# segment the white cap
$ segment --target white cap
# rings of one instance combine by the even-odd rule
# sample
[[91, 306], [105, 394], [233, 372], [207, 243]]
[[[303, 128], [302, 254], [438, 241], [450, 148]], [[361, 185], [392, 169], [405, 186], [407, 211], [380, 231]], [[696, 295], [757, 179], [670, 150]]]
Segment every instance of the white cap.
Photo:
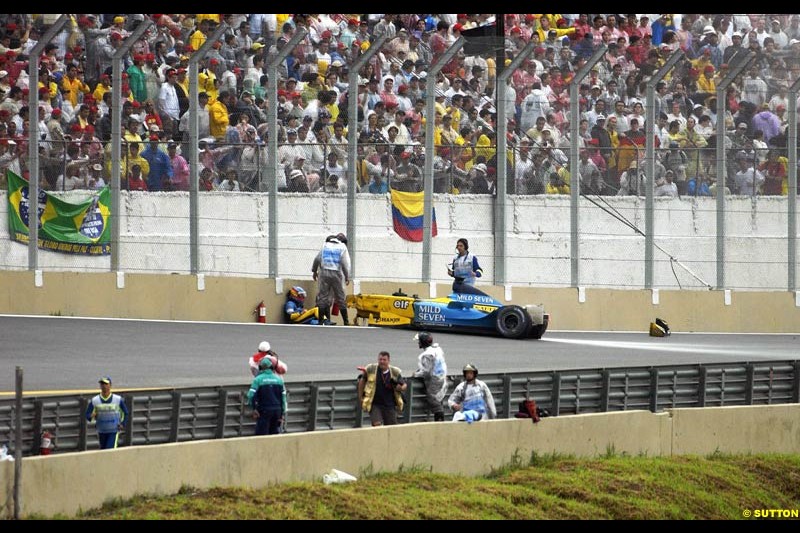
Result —
[[0, 78], [2, 78], [8, 76], [8, 72], [5, 70], [0, 70]]
[[258, 352], [266, 352], [270, 350], [271, 346], [269, 342], [267, 341], [263, 341], [259, 344], [258, 348]]
[[716, 33], [716, 30], [710, 25], [706, 25], [703, 29], [703, 34]]

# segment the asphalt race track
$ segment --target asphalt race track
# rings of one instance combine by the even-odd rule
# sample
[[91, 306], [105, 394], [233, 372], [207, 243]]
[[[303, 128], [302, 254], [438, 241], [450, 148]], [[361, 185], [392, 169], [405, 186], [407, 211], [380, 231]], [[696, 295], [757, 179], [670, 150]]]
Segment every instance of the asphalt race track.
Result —
[[[355, 378], [357, 366], [375, 362], [380, 349], [392, 353], [392, 363], [409, 375], [416, 367], [419, 350], [413, 338], [415, 331], [378, 328], [151, 321], [62, 317], [0, 316], [0, 398], [14, 390], [15, 366], [23, 367], [25, 393], [40, 391], [96, 391], [98, 377], [111, 375], [115, 389], [179, 387], [250, 383], [247, 361], [262, 340], [268, 340], [288, 366], [287, 381], [325, 380]], [[458, 373], [463, 364], [471, 361], [483, 372], [537, 370], [795, 359], [800, 358], [800, 334], [741, 334], [677, 333], [667, 338], [650, 338], [645, 331], [628, 333], [548, 331], [542, 340], [516, 340], [460, 334], [434, 333], [434, 340], [444, 348], [450, 374]]]

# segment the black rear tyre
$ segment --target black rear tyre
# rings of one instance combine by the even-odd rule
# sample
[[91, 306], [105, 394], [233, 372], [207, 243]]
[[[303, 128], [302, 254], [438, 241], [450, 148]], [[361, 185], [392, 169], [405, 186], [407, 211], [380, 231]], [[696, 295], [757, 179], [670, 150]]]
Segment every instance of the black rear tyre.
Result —
[[498, 333], [505, 338], [512, 338], [516, 339], [521, 338], [526, 334], [531, 326], [531, 321], [527, 312], [522, 308], [516, 305], [512, 305], [501, 308], [498, 312], [496, 320], [496, 328]]
[[548, 315], [545, 315], [543, 323], [538, 325], [531, 325], [527, 336], [531, 338], [537, 339], [541, 339], [548, 327], [549, 319]]

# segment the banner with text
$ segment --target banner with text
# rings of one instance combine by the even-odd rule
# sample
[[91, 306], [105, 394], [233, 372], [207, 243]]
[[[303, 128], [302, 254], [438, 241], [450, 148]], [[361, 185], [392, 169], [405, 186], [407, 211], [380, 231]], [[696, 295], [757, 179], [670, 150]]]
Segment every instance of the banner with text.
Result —
[[[84, 202], [72, 203], [62, 200], [43, 190], [39, 190], [38, 207], [39, 230], [38, 237], [38, 248], [65, 253], [88, 255], [110, 255], [110, 231], [109, 227], [110, 205], [110, 190], [106, 186]], [[29, 243], [28, 227], [30, 207], [28, 181], [8, 170], [8, 223], [11, 239], [23, 243]]]

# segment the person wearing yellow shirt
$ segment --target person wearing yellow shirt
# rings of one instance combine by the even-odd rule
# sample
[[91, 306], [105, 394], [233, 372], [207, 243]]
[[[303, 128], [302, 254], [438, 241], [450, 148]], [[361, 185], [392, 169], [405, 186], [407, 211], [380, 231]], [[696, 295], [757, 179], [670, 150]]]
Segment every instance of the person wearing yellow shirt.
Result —
[[492, 134], [492, 137], [482, 132], [479, 136], [475, 144], [475, 148], [474, 150], [476, 158], [482, 156], [488, 161], [492, 159], [496, 153], [495, 137]]
[[570, 194], [570, 188], [568, 184], [564, 182], [558, 172], [550, 172], [549, 180], [545, 187], [545, 193], [549, 195], [566, 195]]
[[215, 24], [219, 24], [220, 20], [220, 14], [196, 14], [196, 22], [199, 23], [207, 20]]
[[[198, 88], [199, 92], [206, 92], [209, 96], [210, 99], [215, 99], [219, 96], [218, 83], [216, 75], [211, 68], [207, 68], [198, 73]], [[187, 81], [186, 93], [188, 94], [188, 83]]]
[[207, 35], [209, 31], [209, 24], [208, 19], [206, 19], [197, 22], [197, 29], [191, 35], [189, 39], [189, 43], [193, 50], [196, 51], [204, 44], [207, 39]]
[[138, 142], [131, 142], [128, 146], [128, 153], [124, 155], [121, 164], [121, 171], [126, 177], [133, 165], [139, 165], [141, 169], [141, 176], [144, 181], [147, 181], [150, 169], [148, 161], [140, 155], [141, 149], [141, 144]]
[[447, 114], [447, 109], [445, 105], [446, 94], [440, 89], [436, 89], [435, 98], [435, 112], [438, 117], [443, 116]]
[[102, 102], [104, 94], [111, 90], [111, 82], [110, 77], [106, 74], [102, 74], [98, 83], [93, 93], [93, 96], [96, 102]]
[[704, 67], [702, 75], [698, 78], [697, 83], [698, 92], [707, 93], [713, 96], [716, 92], [715, 70], [713, 65], [709, 64]]
[[138, 119], [134, 118], [129, 118], [126, 127], [125, 131], [123, 133], [123, 139], [127, 142], [131, 143], [133, 142], [142, 143], [142, 138], [138, 132], [140, 128], [140, 123]]
[[227, 127], [230, 121], [227, 107], [223, 101], [228, 95], [227, 91], [223, 91], [219, 93], [219, 97], [212, 99], [209, 95], [209, 102], [208, 106], [209, 116], [209, 128], [210, 134], [218, 140], [224, 140], [225, 138]]
[[78, 99], [79, 93], [89, 94], [90, 90], [89, 86], [78, 75], [78, 69], [76, 65], [70, 65], [67, 71], [67, 75], [62, 80], [62, 88], [65, 90], [64, 97], [68, 99], [74, 108], [78, 106]]
[[574, 34], [576, 30], [575, 26], [568, 28], [558, 28], [552, 24], [551, 20], [548, 15], [544, 15], [539, 18], [539, 27], [533, 31], [538, 34], [540, 43], [544, 43], [548, 36], [549, 31], [554, 30], [558, 39], [565, 36]]
[[46, 98], [48, 102], [52, 102], [53, 99], [57, 97], [58, 91], [58, 86], [52, 79], [49, 75], [43, 75], [44, 71], [39, 73], [41, 77], [38, 85], [40, 92], [40, 99], [42, 99], [43, 90], [42, 92], [41, 89], [46, 88], [48, 92], [44, 98]]

